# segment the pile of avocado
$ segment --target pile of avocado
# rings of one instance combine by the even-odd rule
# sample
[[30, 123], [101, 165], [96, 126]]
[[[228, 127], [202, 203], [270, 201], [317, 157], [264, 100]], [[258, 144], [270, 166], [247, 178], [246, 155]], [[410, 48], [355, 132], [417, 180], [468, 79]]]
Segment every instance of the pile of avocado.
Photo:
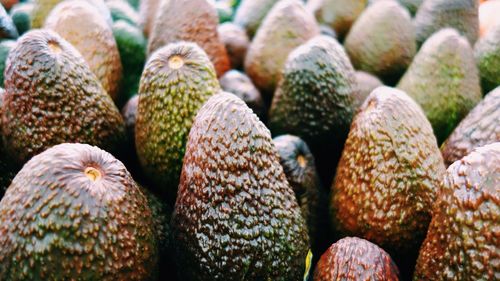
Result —
[[247, 281], [424, 280], [500, 280], [500, 15], [500, 0], [0, 0], [0, 281], [129, 280]]

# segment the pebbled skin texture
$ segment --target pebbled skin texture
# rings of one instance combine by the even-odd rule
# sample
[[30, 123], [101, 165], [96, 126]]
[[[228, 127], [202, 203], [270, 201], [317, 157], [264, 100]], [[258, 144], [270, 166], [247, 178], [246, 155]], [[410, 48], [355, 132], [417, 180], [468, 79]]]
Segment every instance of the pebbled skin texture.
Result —
[[500, 226], [500, 143], [495, 143], [475, 149], [469, 155], [451, 165], [448, 169], [441, 187], [441, 191], [434, 207], [433, 219], [418, 258], [414, 280], [500, 280], [500, 235], [498, 231]]
[[373, 74], [390, 84], [396, 83], [410, 64], [416, 52], [416, 41], [414, 28], [412, 24], [411, 17], [407, 10], [395, 1], [380, 1], [370, 6], [364, 11], [353, 25], [345, 40], [344, 45], [347, 52], [355, 69], [365, 71]]
[[358, 236], [371, 241], [391, 252], [404, 253], [417, 249], [425, 236], [431, 217], [431, 210], [438, 191], [439, 184], [445, 172], [443, 161], [430, 125], [419, 106], [402, 91], [387, 87], [379, 87], [371, 93], [354, 119], [338, 167], [336, 177], [331, 189], [332, 193], [331, 202], [333, 225], [341, 234]]
[[337, 280], [354, 281], [362, 280], [381, 281], [397, 281], [399, 273], [398, 268], [392, 260], [388, 253], [376, 245], [366, 240], [355, 237], [346, 237], [333, 244], [322, 256], [318, 262], [314, 274], [314, 281], [333, 281]]
[[176, 242], [176, 249], [178, 268], [186, 268], [182, 272], [182, 280], [301, 280], [304, 274], [309, 241], [306, 226], [293, 192], [282, 169], [268, 129], [257, 118], [241, 99], [229, 93], [221, 93], [211, 97], [200, 110], [195, 120], [188, 140], [178, 195], [172, 220], [173, 238]]
[[119, 152], [126, 136], [124, 123], [120, 113], [76, 49], [54, 32], [46, 30], [33, 30], [22, 36], [8, 56], [5, 74], [5, 90], [4, 109], [2, 113], [3, 136], [7, 152], [15, 159], [18, 164], [23, 164], [33, 156], [54, 145], [67, 142], [86, 143], [97, 146], [113, 153]]
[[243, 100], [253, 111], [259, 118], [261, 120], [266, 117], [267, 113], [263, 99], [259, 91], [253, 84], [249, 77], [245, 74], [236, 70], [232, 70], [227, 72], [221, 77], [219, 81], [221, 86], [224, 91], [234, 94]]
[[207, 53], [215, 68], [218, 77], [222, 76], [226, 71], [231, 70], [230, 61], [226, 49], [217, 32], [218, 22], [218, 15], [215, 7], [207, 0], [170, 0], [161, 2], [158, 8], [158, 16], [154, 23], [152, 32], [149, 39], [148, 54], [152, 54], [156, 50], [170, 43], [181, 41], [193, 42], [197, 44]]
[[[3, 144], [0, 139], [0, 201], [4, 194], [4, 193], [17, 173], [16, 169], [9, 158], [4, 150]], [[3, 107], [4, 89], [0, 88], [0, 113]], [[0, 120], [0, 131], [2, 127], [1, 117]]]
[[500, 86], [500, 24], [498, 24], [493, 27], [481, 38], [477, 42], [474, 47], [474, 54], [481, 79], [483, 91], [486, 93], [494, 89], [498, 86]]
[[117, 102], [122, 75], [122, 66], [118, 49], [116, 42], [114, 38], [112, 29], [108, 24], [103, 16], [99, 13], [98, 9], [88, 2], [79, 0], [63, 1], [55, 7], [48, 16], [43, 27], [54, 31], [74, 46], [81, 54], [101, 83], [104, 89]]
[[[122, 163], [106, 152], [98, 148], [83, 144], [60, 144], [32, 158], [16, 176], [0, 204], [0, 279], [8, 281], [25, 280], [150, 280], [157, 260], [156, 245], [152, 224], [151, 211], [147, 204], [147, 200]], [[84, 172], [89, 166], [100, 171], [101, 178], [93, 182]]]
[[315, 16], [319, 23], [328, 25], [334, 29], [339, 38], [344, 38], [347, 34], [352, 25], [363, 11], [367, 4], [367, 0], [309, 0], [307, 3], [307, 7]]
[[[139, 101], [135, 131], [136, 149], [142, 167], [147, 177], [154, 182], [163, 194], [175, 201], [180, 176], [187, 138], [193, 121], [199, 108], [214, 94], [221, 90], [213, 66], [205, 52], [194, 43], [181, 42], [168, 45], [155, 52], [147, 63], [140, 82]], [[169, 59], [175, 56], [180, 57], [184, 63], [180, 69], [174, 69], [169, 66]]]
[[372, 74], [361, 71], [356, 71], [355, 74], [356, 79], [358, 86], [358, 95], [356, 96], [358, 105], [359, 104], [363, 104], [364, 100], [368, 97], [371, 92], [380, 86], [383, 86], [383, 82], [379, 80], [376, 76], [372, 75]]
[[244, 61], [250, 42], [249, 38], [246, 33], [244, 29], [240, 26], [230, 22], [226, 22], [218, 26], [218, 32], [220, 39], [224, 44], [228, 54], [230, 61], [232, 69], [242, 69], [243, 67]]
[[244, 28], [251, 39], [255, 34], [266, 16], [272, 8], [279, 0], [242, 0], [235, 14], [233, 22], [238, 25]]
[[475, 0], [425, 0], [421, 5], [416, 14], [413, 22], [415, 27], [417, 42], [418, 46], [420, 46], [430, 37], [436, 32], [444, 28], [453, 28], [457, 30], [466, 37], [471, 45], [474, 45], [479, 35], [478, 5], [479, 1]]
[[325, 36], [317, 36], [293, 51], [288, 57], [282, 73], [283, 77], [275, 93], [269, 114], [269, 126], [274, 135], [287, 134], [292, 134], [301, 138], [309, 144], [314, 146], [318, 143], [326, 143], [330, 146], [341, 147], [348, 133], [352, 118], [357, 107], [355, 96], [358, 91], [353, 68], [343, 48], [335, 39]]
[[152, 31], [154, 22], [155, 21], [158, 10], [161, 0], [140, 0], [139, 9], [139, 14], [140, 26], [142, 27], [145, 37], [149, 37]]
[[487, 94], [484, 100], [479, 103], [462, 121], [443, 145], [441, 149], [445, 162], [447, 166], [469, 154], [474, 148], [479, 147], [496, 142], [500, 142], [500, 87]]
[[267, 15], [262, 23], [249, 47], [245, 61], [245, 71], [252, 80], [255, 85], [267, 99], [271, 98], [281, 76], [281, 71], [285, 64], [288, 55], [291, 51], [311, 38], [319, 34], [319, 27], [313, 15], [305, 9], [304, 4], [299, 0], [284, 0], [278, 2]]
[[443, 29], [429, 38], [415, 57], [412, 63], [400, 81], [397, 87], [407, 93], [421, 106], [433, 127], [438, 143], [442, 143], [459, 123], [476, 104], [480, 101], [482, 96], [478, 71], [474, 59], [473, 52], [465, 37], [461, 36], [453, 29]]

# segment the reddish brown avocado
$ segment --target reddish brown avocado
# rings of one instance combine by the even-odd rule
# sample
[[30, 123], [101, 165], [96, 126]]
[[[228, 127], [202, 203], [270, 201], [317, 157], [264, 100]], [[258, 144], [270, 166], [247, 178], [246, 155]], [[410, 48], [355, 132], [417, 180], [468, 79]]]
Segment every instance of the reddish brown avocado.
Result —
[[47, 150], [31, 159], [17, 175], [0, 203], [0, 280], [148, 280], [152, 278], [157, 260], [157, 255], [152, 216], [147, 199], [130, 175], [123, 164], [108, 153], [98, 148], [83, 144], [61, 144]]
[[449, 166], [441, 187], [441, 190], [435, 205], [431, 224], [418, 258], [414, 280], [498, 280], [500, 276], [500, 243], [499, 239], [500, 219], [500, 142], [474, 149], [469, 155]]
[[441, 149], [446, 165], [448, 166], [470, 153], [474, 148], [500, 141], [500, 87], [497, 88], [491, 92], [465, 117], [443, 145]]
[[162, 1], [157, 12], [157, 17], [154, 23], [149, 39], [148, 52], [150, 55], [156, 50], [167, 44], [182, 41], [193, 42], [197, 44], [207, 53], [215, 67], [218, 77], [222, 76], [224, 73], [230, 69], [230, 61], [225, 46], [219, 37], [217, 29], [218, 23], [218, 15], [215, 7], [207, 0], [176, 0], [174, 1]]
[[396, 252], [402, 255], [417, 250], [424, 237], [431, 218], [431, 211], [439, 185], [445, 171], [443, 160], [430, 124], [422, 110], [408, 95], [397, 89], [386, 87], [379, 87], [370, 94], [354, 119], [339, 163], [335, 180], [333, 185], [331, 202], [333, 225], [342, 234], [358, 236], [376, 243], [391, 253]]
[[200, 110], [194, 121], [188, 140], [177, 200], [172, 220], [172, 228], [179, 268], [184, 268], [182, 280], [302, 280], [306, 267], [309, 240], [306, 226], [293, 192], [285, 176], [271, 138], [270, 132], [245, 103], [233, 94], [221, 93], [210, 98]]
[[84, 60], [77, 50], [66, 41], [54, 32], [45, 30], [33, 30], [22, 36], [9, 54], [7, 61], [5, 75], [5, 87], [4, 108], [2, 112], [2, 129], [6, 150], [19, 164], [23, 164], [33, 156], [56, 144], [68, 142], [86, 143], [97, 146], [112, 153], [117, 153], [125, 139], [125, 125], [120, 113]]
[[333, 244], [321, 257], [316, 266], [314, 274], [314, 281], [334, 281], [338, 280], [353, 281], [361, 280], [382, 281], [397, 281], [399, 272], [395, 264], [389, 255], [382, 249], [376, 245], [366, 240], [354, 237], [348, 237], [340, 240]]

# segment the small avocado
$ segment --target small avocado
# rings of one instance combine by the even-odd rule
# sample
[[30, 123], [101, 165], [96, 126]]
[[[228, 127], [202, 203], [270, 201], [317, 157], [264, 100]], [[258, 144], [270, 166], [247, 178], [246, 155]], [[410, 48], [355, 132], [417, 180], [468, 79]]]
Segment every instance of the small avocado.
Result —
[[234, 18], [234, 23], [244, 28], [250, 38], [254, 37], [255, 33], [256, 33], [265, 17], [273, 7], [279, 0], [242, 0], [236, 11]]
[[455, 30], [447, 28], [436, 33], [429, 38], [418, 52], [409, 68], [399, 82], [397, 87], [405, 92], [421, 106], [432, 125], [439, 144], [444, 141], [458, 124], [467, 114], [482, 98], [479, 75], [472, 49], [468, 41]]
[[500, 224], [499, 220], [500, 214], [500, 143], [497, 142], [475, 149], [468, 155], [452, 164], [448, 169], [441, 186], [439, 195], [433, 209], [433, 215], [427, 236], [421, 249], [416, 268], [414, 280], [498, 280], [500, 269], [498, 258], [500, 251], [500, 245], [498, 240]]
[[175, 245], [178, 268], [189, 269], [181, 271], [181, 280], [282, 280], [302, 280], [307, 265], [310, 260], [307, 228], [293, 191], [287, 180], [272, 141], [270, 132], [244, 102], [233, 94], [223, 92], [213, 96], [205, 103], [196, 116], [187, 142], [178, 194], [171, 223]]
[[328, 25], [333, 28], [337, 35], [342, 39], [346, 36], [351, 26], [363, 11], [367, 4], [367, 0], [309, 0], [307, 3], [307, 7], [315, 16], [319, 23]]
[[20, 36], [26, 32], [31, 29], [31, 18], [33, 11], [34, 7], [34, 3], [30, 2], [24, 2], [26, 3], [21, 3], [17, 4], [11, 9], [9, 13], [16, 28]]
[[6, 62], [9, 54], [12, 48], [16, 45], [16, 41], [14, 40], [7, 40], [9, 39], [0, 41], [0, 87], [4, 87], [4, 73], [6, 66]]
[[498, 87], [488, 94], [461, 122], [442, 146], [441, 149], [446, 165], [448, 166], [467, 155], [475, 148], [496, 142], [500, 142], [500, 87]]
[[367, 98], [354, 119], [337, 170], [334, 183], [331, 187], [331, 206], [333, 226], [339, 234], [361, 237], [379, 245], [391, 254], [400, 265], [410, 259], [416, 258], [419, 247], [425, 236], [431, 217], [432, 207], [439, 189], [439, 184], [445, 172], [445, 166], [430, 124], [420, 107], [405, 92], [392, 88], [383, 86], [374, 90]]
[[127, 1], [123, 0], [106, 0], [106, 4], [110, 12], [114, 23], [120, 20], [123, 20], [134, 26], [139, 27], [139, 14]]
[[303, 2], [299, 0], [281, 0], [271, 10], [265, 18], [258, 30], [248, 50], [245, 62], [245, 71], [263, 95], [266, 101], [270, 101], [279, 79], [281, 75], [281, 71], [284, 65], [288, 55], [291, 51], [311, 38], [319, 34], [319, 27], [313, 15], [305, 9]]
[[146, 197], [130, 175], [124, 165], [110, 154], [94, 146], [73, 143], [57, 145], [32, 158], [14, 178], [0, 204], [0, 276], [1, 280], [149, 280], [156, 274], [157, 260], [157, 241], [153, 224], [152, 213]]
[[162, 1], [158, 9], [157, 17], [154, 23], [152, 31], [149, 38], [148, 53], [150, 55], [156, 50], [168, 44], [180, 41], [192, 42], [197, 44], [207, 53], [215, 68], [218, 77], [222, 76], [226, 71], [230, 70], [230, 61], [226, 49], [217, 32], [218, 20], [217, 12], [213, 4], [208, 0], [176, 0], [174, 1]]
[[250, 41], [243, 28], [233, 23], [227, 22], [218, 26], [218, 33], [221, 40], [225, 46], [233, 69], [242, 69], [247, 50], [250, 44]]
[[8, 14], [5, 9], [1, 4], [0, 6], [0, 39], [17, 39], [19, 35], [15, 25], [14, 24], [11, 18]]
[[44, 28], [53, 30], [70, 43], [80, 52], [91, 69], [98, 78], [106, 91], [115, 101], [119, 100], [119, 92], [122, 75], [122, 66], [119, 53], [112, 29], [94, 6], [90, 2], [78, 0], [68, 0], [57, 5], [50, 13], [45, 21]]
[[338, 280], [353, 281], [362, 280], [385, 281], [398, 281], [399, 270], [388, 253], [376, 245], [366, 240], [355, 237], [346, 237], [331, 245], [325, 253], [321, 257], [314, 272], [314, 281], [334, 281]]
[[479, 71], [483, 91], [486, 93], [494, 89], [498, 86], [500, 86], [500, 23], [490, 29], [488, 33], [478, 40], [474, 47], [474, 54]]
[[344, 45], [347, 52], [355, 69], [365, 71], [375, 75], [390, 85], [396, 84], [410, 64], [416, 52], [416, 42], [414, 28], [412, 24], [411, 17], [407, 10], [394, 0], [388, 1], [379, 1], [370, 6], [360, 15], [358, 19], [351, 28], [345, 40]]
[[140, 82], [139, 101], [135, 131], [136, 151], [145, 174], [162, 195], [171, 201], [175, 201], [180, 176], [187, 138], [194, 118], [199, 108], [213, 95], [220, 91], [220, 86], [213, 65], [205, 52], [194, 43], [179, 42], [165, 46], [152, 54], [146, 65]]
[[266, 111], [264, 102], [260, 93], [256, 87], [253, 84], [249, 77], [243, 73], [236, 70], [232, 70], [225, 73], [219, 80], [221, 88], [225, 91], [234, 94], [243, 100], [253, 111], [261, 120], [265, 119], [267, 113]]
[[358, 104], [363, 104], [364, 101], [372, 91], [379, 87], [384, 85], [382, 81], [381, 81], [375, 76], [369, 73], [368, 73], [361, 71], [356, 71], [355, 74], [356, 79], [358, 86], [358, 94], [356, 97], [358, 100]]
[[3, 136], [7, 152], [21, 165], [35, 155], [54, 145], [67, 142], [77, 142], [95, 145], [112, 153], [119, 153], [126, 137], [124, 122], [118, 110], [80, 54], [73, 46], [54, 32], [47, 30], [32, 30], [23, 35], [9, 54], [7, 61], [5, 73], [5, 90], [4, 107], [2, 112]]
[[161, 0], [140, 0], [139, 9], [139, 22], [141, 27], [142, 27], [144, 34], [147, 38], [149, 37], [152, 31], [154, 22], [156, 18], [156, 15], [158, 11]]
[[444, 28], [453, 28], [460, 32], [460, 34], [466, 37], [471, 45], [474, 45], [479, 35], [478, 2], [477, 0], [425, 0], [419, 8], [415, 16], [414, 21], [417, 43], [419, 47], [430, 37], [435, 33]]

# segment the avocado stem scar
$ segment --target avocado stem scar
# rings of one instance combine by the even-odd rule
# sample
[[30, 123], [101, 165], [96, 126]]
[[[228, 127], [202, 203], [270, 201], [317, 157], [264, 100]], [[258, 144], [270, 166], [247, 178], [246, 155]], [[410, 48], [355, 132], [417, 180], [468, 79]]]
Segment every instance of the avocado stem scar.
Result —
[[184, 62], [183, 58], [177, 55], [173, 55], [175, 56], [170, 57], [168, 61], [168, 63], [169, 67], [173, 69], [177, 69], [181, 68], [184, 64]]
[[97, 181], [102, 178], [100, 171], [92, 167], [87, 167], [84, 172], [87, 177], [92, 181]]

